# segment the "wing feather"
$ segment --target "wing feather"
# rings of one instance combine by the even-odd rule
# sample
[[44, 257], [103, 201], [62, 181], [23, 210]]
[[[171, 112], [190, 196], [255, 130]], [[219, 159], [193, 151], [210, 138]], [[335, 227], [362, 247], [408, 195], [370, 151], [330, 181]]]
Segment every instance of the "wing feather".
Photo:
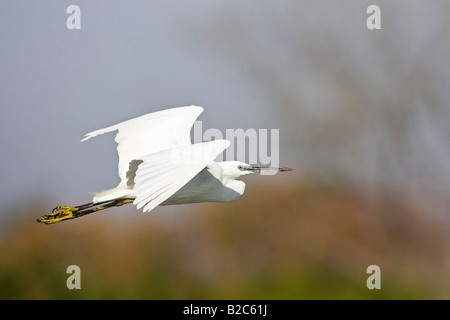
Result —
[[86, 134], [82, 142], [99, 135], [118, 130], [115, 139], [117, 143], [117, 149], [119, 157], [119, 166], [118, 170], [121, 181], [119, 185], [126, 185], [127, 180], [126, 174], [132, 160], [138, 159], [146, 155], [180, 146], [191, 144], [190, 137], [190, 132], [193, 124], [198, 117], [203, 112], [203, 108], [198, 106], [188, 106], [168, 109], [151, 113], [105, 128], [97, 130]]
[[[147, 155], [138, 159], [140, 162], [133, 161], [130, 170], [134, 170], [135, 176], [129, 174], [129, 179], [133, 179], [134, 183], [134, 189], [136, 196], [134, 203], [138, 209], [144, 207], [144, 212], [148, 212], [169, 198], [193, 178], [231, 144], [226, 140], [215, 140], [208, 142], [184, 146], [181, 146]], [[138, 164], [137, 170], [134, 166]], [[180, 155], [185, 156], [180, 159]]]

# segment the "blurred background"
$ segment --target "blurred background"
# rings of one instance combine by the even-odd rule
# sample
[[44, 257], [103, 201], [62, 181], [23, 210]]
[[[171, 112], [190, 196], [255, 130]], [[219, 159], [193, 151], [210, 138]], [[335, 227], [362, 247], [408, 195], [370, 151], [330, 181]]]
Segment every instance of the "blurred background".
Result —
[[[0, 117], [2, 182], [0, 189], [0, 299], [450, 299], [450, 141], [450, 90], [449, 2], [443, 1], [398, 0], [394, 1], [219, 0], [135, 1], [1, 1], [0, 6]], [[145, 216], [130, 205], [51, 226], [35, 223], [35, 219], [60, 204], [77, 205], [91, 201], [90, 193], [118, 184], [116, 147], [111, 133], [80, 145], [83, 134], [156, 110], [193, 104], [204, 106], [203, 128], [280, 129], [280, 164], [296, 170], [275, 176], [248, 177], [246, 194], [237, 202], [160, 207]], [[381, 30], [368, 30], [366, 8], [373, 3], [381, 7]], [[81, 30], [68, 30], [66, 8], [73, 3], [81, 8]], [[81, 268], [81, 290], [68, 290], [66, 268], [74, 263]], [[367, 290], [367, 267], [374, 264], [381, 268], [381, 290]]]

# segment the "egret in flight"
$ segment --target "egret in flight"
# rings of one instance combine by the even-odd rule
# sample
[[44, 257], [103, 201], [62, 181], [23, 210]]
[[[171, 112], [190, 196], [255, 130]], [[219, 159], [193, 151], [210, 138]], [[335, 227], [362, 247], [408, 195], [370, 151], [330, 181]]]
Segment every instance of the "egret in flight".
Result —
[[207, 202], [231, 202], [241, 197], [245, 189], [245, 183], [240, 178], [251, 173], [259, 173], [264, 170], [290, 171], [290, 168], [272, 168], [252, 165], [236, 161], [215, 162], [214, 159], [230, 145], [229, 140], [216, 140], [194, 144], [190, 140], [190, 131], [197, 117], [203, 112], [203, 108], [198, 106], [189, 106], [168, 109], [151, 113], [102, 129], [86, 134], [82, 142], [102, 134], [118, 130], [115, 138], [119, 158], [118, 171], [121, 181], [117, 187], [95, 194], [90, 203], [74, 207], [70, 206], [59, 206], [53, 209], [52, 213], [41, 217], [36, 221], [49, 224], [79, 217], [112, 207], [132, 203], [139, 209], [143, 208], [143, 212], [149, 212], [159, 205], [168, 205]]

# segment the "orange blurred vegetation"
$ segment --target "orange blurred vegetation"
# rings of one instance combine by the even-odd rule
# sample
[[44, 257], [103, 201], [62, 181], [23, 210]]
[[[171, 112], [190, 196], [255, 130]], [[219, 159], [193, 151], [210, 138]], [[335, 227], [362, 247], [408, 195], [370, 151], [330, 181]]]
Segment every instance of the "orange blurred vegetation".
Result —
[[[449, 238], [446, 226], [394, 193], [387, 193], [374, 199], [366, 197], [357, 190], [295, 182], [266, 186], [250, 181], [243, 198], [234, 203], [222, 204], [218, 203], [158, 208], [151, 214], [141, 214], [130, 205], [120, 209], [113, 209], [71, 221], [49, 226], [36, 223], [35, 218], [48, 210], [30, 211], [1, 231], [0, 298], [5, 299], [449, 299]], [[369, 290], [366, 286], [366, 268], [373, 263], [381, 267], [381, 290]], [[66, 268], [73, 263], [81, 267], [81, 290], [68, 290]]]

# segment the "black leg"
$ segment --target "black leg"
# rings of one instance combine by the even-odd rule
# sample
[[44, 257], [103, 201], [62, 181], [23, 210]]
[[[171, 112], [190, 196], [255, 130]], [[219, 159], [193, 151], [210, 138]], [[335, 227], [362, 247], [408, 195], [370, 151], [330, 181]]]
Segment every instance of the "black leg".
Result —
[[107, 201], [93, 204], [93, 202], [74, 207], [68, 206], [59, 206], [53, 209], [51, 214], [45, 215], [37, 220], [37, 222], [48, 224], [51, 224], [63, 221], [80, 217], [88, 214], [106, 209], [115, 206], [120, 206], [128, 203], [132, 203], [134, 201], [131, 199], [119, 199], [117, 200]]

